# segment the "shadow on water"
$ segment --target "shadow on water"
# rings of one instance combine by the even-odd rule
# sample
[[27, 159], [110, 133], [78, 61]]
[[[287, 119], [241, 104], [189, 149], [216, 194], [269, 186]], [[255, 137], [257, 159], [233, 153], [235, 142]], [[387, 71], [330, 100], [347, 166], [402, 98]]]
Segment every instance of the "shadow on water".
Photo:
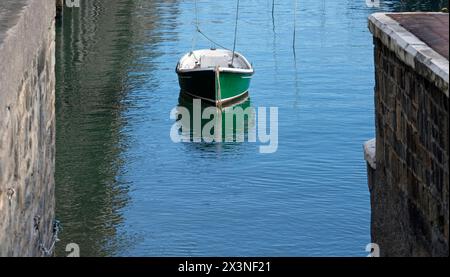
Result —
[[[57, 83], [57, 97], [56, 101], [57, 113], [56, 198], [56, 216], [62, 221], [63, 229], [56, 251], [56, 256], [66, 256], [65, 247], [68, 243], [78, 243], [83, 256], [98, 256], [111, 255], [120, 248], [115, 226], [124, 220], [118, 211], [128, 203], [127, 185], [116, 178], [122, 164], [121, 153], [126, 146], [120, 131], [125, 122], [121, 117], [123, 92], [121, 82], [125, 77], [124, 71], [128, 62], [126, 57], [122, 57], [122, 61], [112, 61], [105, 55], [117, 53], [115, 47], [127, 47], [127, 40], [122, 31], [112, 31], [115, 24], [111, 21], [120, 19], [124, 29], [131, 24], [131, 19], [122, 16], [130, 12], [131, 6], [121, 6], [119, 1], [110, 1], [107, 6], [98, 1], [87, 1], [79, 8], [65, 8], [64, 17], [57, 25], [57, 61], [56, 65]], [[99, 48], [101, 42], [103, 50]]]
[[387, 0], [383, 0], [379, 3], [390, 8], [388, 9], [397, 12], [401, 12], [422, 11], [440, 11], [443, 7], [448, 7], [449, 3], [448, 0]]

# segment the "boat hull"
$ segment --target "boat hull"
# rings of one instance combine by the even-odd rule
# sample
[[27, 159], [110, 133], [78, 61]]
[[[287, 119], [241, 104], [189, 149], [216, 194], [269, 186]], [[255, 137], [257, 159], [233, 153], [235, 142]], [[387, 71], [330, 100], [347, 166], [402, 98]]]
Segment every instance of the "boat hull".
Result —
[[191, 96], [216, 104], [224, 104], [239, 101], [248, 96], [248, 91], [252, 75], [248, 73], [232, 72], [218, 72], [215, 70], [197, 70], [195, 71], [191, 71], [183, 72], [177, 71], [180, 87], [182, 92]]

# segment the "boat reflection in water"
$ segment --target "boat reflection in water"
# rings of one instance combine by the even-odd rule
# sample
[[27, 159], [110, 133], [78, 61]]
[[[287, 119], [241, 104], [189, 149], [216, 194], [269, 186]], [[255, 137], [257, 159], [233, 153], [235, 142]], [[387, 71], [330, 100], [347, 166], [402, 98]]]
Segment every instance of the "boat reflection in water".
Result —
[[178, 106], [171, 112], [171, 118], [176, 120], [171, 132], [171, 137], [174, 142], [179, 142], [226, 143], [252, 141], [256, 141], [256, 131], [255, 124], [256, 114], [254, 109], [251, 105], [250, 98], [243, 99], [242, 101], [229, 106], [217, 107], [207, 102], [192, 97], [181, 91], [179, 97], [179, 101]]

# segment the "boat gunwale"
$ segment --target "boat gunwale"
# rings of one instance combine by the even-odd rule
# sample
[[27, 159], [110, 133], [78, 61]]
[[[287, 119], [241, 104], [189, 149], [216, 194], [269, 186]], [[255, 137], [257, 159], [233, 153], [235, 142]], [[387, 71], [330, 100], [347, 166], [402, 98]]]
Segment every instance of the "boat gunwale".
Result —
[[216, 68], [203, 68], [185, 69], [181, 69], [180, 70], [179, 65], [177, 65], [176, 72], [179, 73], [202, 72], [203, 71], [211, 71], [216, 72], [217, 68], [219, 71], [220, 72], [224, 72], [240, 74], [247, 74], [252, 75], [254, 74], [254, 70], [253, 68], [249, 69], [233, 68], [218, 67]]
[[197, 68], [188, 68], [184, 69], [180, 68], [181, 64], [188, 58], [193, 54], [195, 58], [195, 52], [220, 51], [233, 53], [229, 50], [225, 49], [198, 49], [200, 50], [195, 50], [187, 53], [181, 58], [177, 64], [176, 68], [176, 72], [179, 73], [197, 72], [206, 71], [214, 71], [219, 70], [219, 72], [225, 72], [243, 74], [247, 74], [254, 75], [254, 69], [252, 65], [242, 54], [238, 52], [234, 52], [235, 55], [241, 59], [246, 64], [248, 68], [240, 68], [224, 67], [218, 66], [220, 67]]

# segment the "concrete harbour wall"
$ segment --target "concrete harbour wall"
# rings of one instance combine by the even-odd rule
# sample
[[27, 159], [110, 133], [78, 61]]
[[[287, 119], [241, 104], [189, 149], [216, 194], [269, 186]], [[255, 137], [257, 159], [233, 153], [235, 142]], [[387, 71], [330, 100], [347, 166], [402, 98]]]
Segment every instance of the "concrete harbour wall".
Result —
[[[448, 256], [449, 218], [449, 128], [448, 59], [439, 54], [387, 14], [374, 14], [369, 19], [369, 27], [374, 36], [376, 85], [375, 90], [376, 125], [376, 140], [366, 143], [365, 152], [368, 163], [368, 174], [372, 211], [372, 241], [380, 246], [381, 256]], [[428, 14], [440, 20], [448, 20], [448, 15]]]
[[54, 219], [55, 118], [55, 74], [54, 70], [55, 58], [55, 2], [44, 0], [1, 0], [0, 5], [0, 256], [40, 256], [49, 255], [52, 250]]

